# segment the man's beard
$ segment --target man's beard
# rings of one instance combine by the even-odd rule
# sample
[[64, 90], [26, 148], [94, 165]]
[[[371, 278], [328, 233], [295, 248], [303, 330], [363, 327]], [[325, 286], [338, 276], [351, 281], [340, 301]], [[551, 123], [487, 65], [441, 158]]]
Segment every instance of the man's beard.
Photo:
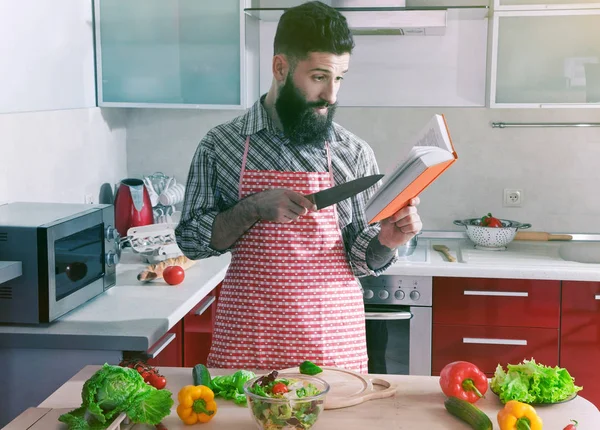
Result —
[[[331, 127], [337, 104], [330, 105], [325, 101], [321, 100], [316, 102], [307, 102], [305, 98], [294, 84], [291, 75], [288, 75], [285, 83], [279, 91], [275, 106], [276, 111], [283, 128], [284, 135], [290, 139], [293, 144], [300, 145], [309, 144], [322, 145], [328, 136]], [[327, 115], [320, 115], [313, 109], [317, 107], [328, 107]]]

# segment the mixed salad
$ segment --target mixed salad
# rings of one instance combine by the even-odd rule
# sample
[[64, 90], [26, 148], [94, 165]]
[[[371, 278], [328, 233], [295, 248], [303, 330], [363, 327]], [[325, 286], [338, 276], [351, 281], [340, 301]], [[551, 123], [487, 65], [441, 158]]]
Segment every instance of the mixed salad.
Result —
[[274, 371], [269, 374], [259, 378], [247, 389], [250, 393], [267, 399], [261, 399], [249, 395], [249, 404], [255, 418], [264, 430], [308, 430], [313, 426], [323, 408], [324, 398], [314, 399], [323, 392], [310, 381], [291, 378], [277, 378], [278, 372]]

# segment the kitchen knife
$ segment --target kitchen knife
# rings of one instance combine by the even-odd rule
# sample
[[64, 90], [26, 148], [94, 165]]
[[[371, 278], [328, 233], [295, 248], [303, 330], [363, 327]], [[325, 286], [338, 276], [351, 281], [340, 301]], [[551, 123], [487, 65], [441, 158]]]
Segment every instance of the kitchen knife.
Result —
[[316, 205], [318, 210], [325, 208], [355, 195], [369, 188], [381, 179], [385, 175], [381, 174], [376, 175], [372, 175], [360, 178], [305, 196], [309, 200]]

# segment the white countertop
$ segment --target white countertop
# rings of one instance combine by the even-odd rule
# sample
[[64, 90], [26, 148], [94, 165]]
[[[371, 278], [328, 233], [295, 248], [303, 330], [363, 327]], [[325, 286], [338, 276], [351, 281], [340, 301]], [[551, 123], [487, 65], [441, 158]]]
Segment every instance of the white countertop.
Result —
[[[600, 263], [583, 263], [565, 260], [561, 255], [568, 257], [575, 255], [579, 257], [591, 255], [590, 261], [600, 261], [600, 242], [584, 242], [564, 241], [558, 242], [512, 241], [504, 251], [491, 251], [475, 249], [474, 244], [466, 239], [431, 239], [420, 239], [414, 257], [399, 261], [386, 271], [385, 275], [492, 278], [593, 281], [600, 281]], [[433, 244], [440, 244], [448, 246], [451, 255], [457, 258], [457, 262], [448, 262], [442, 254], [432, 249]]]
[[137, 281], [137, 275], [146, 265], [142, 263], [140, 257], [125, 251], [117, 270], [117, 285], [98, 296], [52, 323], [38, 326], [14, 326], [0, 325], [0, 347], [26, 348], [31, 347], [42, 348], [91, 349], [145, 351], [156, 342], [173, 326], [222, 281], [230, 261], [230, 254], [200, 260], [193, 266], [186, 270], [185, 280], [179, 285], [171, 286], [160, 280], [144, 283]]
[[[390, 429], [464, 430], [469, 426], [448, 413], [444, 407], [445, 396], [441, 391], [438, 377], [422, 376], [380, 375], [378, 376], [398, 385], [397, 393], [392, 397], [374, 400], [351, 407], [323, 411], [315, 425], [315, 429]], [[556, 405], [535, 407], [544, 423], [544, 429], [562, 429], [573, 419], [577, 419], [579, 423], [578, 430], [588, 430], [597, 429], [600, 418], [600, 413], [594, 405], [579, 395], [574, 400]], [[216, 399], [218, 406], [217, 414], [209, 423], [198, 425], [197, 428], [227, 430], [247, 430], [256, 429], [248, 408], [237, 406], [233, 402], [220, 399]], [[80, 406], [82, 385], [100, 366], [86, 366], [38, 406], [42, 408], [75, 408]], [[161, 422], [169, 430], [189, 429], [197, 426], [187, 426], [176, 416], [177, 394], [182, 387], [192, 383], [192, 368], [181, 368], [161, 367], [160, 371], [167, 379], [166, 389], [172, 392], [174, 401], [171, 414]], [[485, 398], [478, 401], [476, 405], [487, 414], [493, 424], [493, 429], [498, 430], [497, 413], [503, 406], [495, 395], [488, 391]], [[211, 369], [211, 375], [230, 374], [231, 370]], [[25, 422], [25, 414], [20, 422]], [[16, 428], [28, 428], [24, 426]]]

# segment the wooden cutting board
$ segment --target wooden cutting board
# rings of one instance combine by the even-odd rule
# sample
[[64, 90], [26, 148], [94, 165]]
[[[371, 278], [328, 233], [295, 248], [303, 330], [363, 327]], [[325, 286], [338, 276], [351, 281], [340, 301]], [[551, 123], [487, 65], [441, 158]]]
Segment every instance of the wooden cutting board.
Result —
[[[397, 385], [380, 378], [373, 378], [367, 375], [363, 375], [349, 370], [332, 367], [322, 367], [323, 372], [314, 376], [326, 381], [330, 386], [330, 390], [325, 401], [324, 409], [338, 409], [353, 406], [370, 400], [391, 397], [396, 393]], [[279, 372], [280, 374], [291, 373], [298, 373], [298, 367], [283, 370]]]

